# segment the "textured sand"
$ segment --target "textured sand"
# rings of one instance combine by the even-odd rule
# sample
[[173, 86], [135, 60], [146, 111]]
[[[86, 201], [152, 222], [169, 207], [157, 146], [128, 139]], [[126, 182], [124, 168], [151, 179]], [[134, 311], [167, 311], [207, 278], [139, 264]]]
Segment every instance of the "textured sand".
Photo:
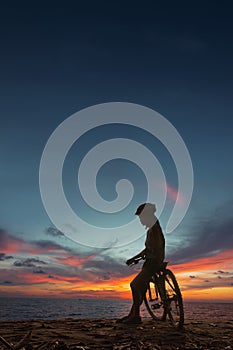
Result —
[[[209, 320], [201, 321], [186, 320], [183, 331], [176, 330], [168, 323], [157, 322], [150, 319], [143, 320], [142, 324], [135, 326], [129, 326], [116, 324], [115, 320], [107, 319], [72, 319], [51, 320], [14, 321], [10, 322], [0, 322], [0, 336], [5, 339], [14, 346], [32, 329], [32, 333], [29, 344], [24, 349], [111, 349], [115, 350], [138, 349], [155, 349], [159, 350], [172, 349], [200, 349], [233, 350], [233, 319], [219, 322]], [[1, 342], [0, 349], [7, 349]]]

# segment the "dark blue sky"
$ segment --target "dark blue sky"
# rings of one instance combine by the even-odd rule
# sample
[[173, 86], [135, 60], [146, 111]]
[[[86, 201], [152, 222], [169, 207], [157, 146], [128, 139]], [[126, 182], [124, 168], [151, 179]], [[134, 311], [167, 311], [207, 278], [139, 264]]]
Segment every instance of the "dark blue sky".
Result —
[[[161, 113], [176, 127], [188, 147], [193, 163], [195, 182], [193, 198], [187, 218], [181, 231], [212, 214], [232, 200], [233, 190], [232, 182], [233, 168], [231, 152], [233, 144], [232, 138], [233, 82], [232, 10], [229, 1], [205, 3], [193, 2], [146, 2], [141, 5], [93, 2], [86, 5], [73, 1], [42, 4], [12, 2], [1, 5], [0, 18], [1, 52], [0, 79], [1, 155], [1, 198], [0, 225], [6, 229], [27, 234], [38, 234], [51, 223], [41, 203], [38, 179], [40, 157], [49, 136], [58, 125], [69, 116], [81, 109], [99, 103], [117, 101], [131, 102], [147, 106]], [[168, 172], [173, 169], [162, 155], [161, 160], [167, 169], [171, 184], [176, 186], [176, 175]], [[149, 145], [152, 141], [145, 135], [141, 137]], [[93, 139], [98, 141], [98, 135]]]

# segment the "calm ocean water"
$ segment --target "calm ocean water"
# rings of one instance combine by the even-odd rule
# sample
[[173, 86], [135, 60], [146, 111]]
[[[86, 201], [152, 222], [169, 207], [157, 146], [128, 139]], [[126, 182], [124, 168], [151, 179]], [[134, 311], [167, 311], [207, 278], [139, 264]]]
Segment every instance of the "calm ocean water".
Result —
[[[17, 320], [42, 319], [75, 318], [117, 318], [126, 315], [130, 308], [131, 304], [131, 300], [106, 300], [84, 299], [61, 299], [39, 298], [4, 298], [0, 298], [0, 320]], [[215, 319], [224, 319], [233, 320], [233, 303], [222, 303], [200, 302], [185, 302], [185, 319], [195, 319], [200, 320], [208, 318]], [[142, 307], [142, 316], [145, 317], [150, 317], [149, 316], [143, 304]]]

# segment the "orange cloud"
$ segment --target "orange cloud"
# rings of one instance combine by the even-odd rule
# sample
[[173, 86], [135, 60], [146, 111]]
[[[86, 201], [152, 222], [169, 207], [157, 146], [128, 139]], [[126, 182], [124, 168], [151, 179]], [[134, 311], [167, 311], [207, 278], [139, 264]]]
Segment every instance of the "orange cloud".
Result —
[[1, 252], [8, 253], [6, 254], [21, 253], [32, 253], [32, 254], [36, 253], [36, 249], [22, 239], [11, 235], [6, 231], [2, 229], [0, 229], [0, 242]]
[[208, 299], [213, 300], [233, 300], [233, 288], [232, 284], [233, 280], [233, 249], [216, 254], [215, 256], [206, 257], [182, 264], [176, 265], [171, 265], [171, 269], [175, 274], [179, 282], [183, 295], [187, 299], [197, 300], [201, 299], [206, 300]]
[[[131, 298], [130, 282], [138, 271], [136, 269], [134, 274], [123, 277], [129, 272], [118, 263], [108, 256], [102, 260], [96, 259], [96, 255], [92, 254], [88, 256], [79, 256], [73, 255], [55, 243], [48, 241], [41, 242], [41, 245], [36, 246], [21, 239], [13, 236], [1, 230], [0, 240], [2, 251], [9, 254], [15, 253], [40, 254], [46, 255], [47, 263], [43, 267], [37, 266], [31, 268], [28, 266], [19, 265], [12, 266], [11, 260], [1, 262], [1, 266], [0, 293], [21, 293], [27, 295], [50, 295], [66, 297], [76, 297], [80, 295], [90, 296], [97, 295], [101, 298]], [[175, 273], [181, 288], [184, 298], [188, 300], [207, 299], [233, 300], [233, 258], [233, 249], [228, 250], [208, 257], [201, 258], [188, 262], [180, 264], [171, 264], [170, 268]], [[50, 248], [53, 253], [58, 252], [60, 256], [48, 255]]]
[[64, 253], [63, 256], [64, 257], [53, 257], [51, 258], [57, 261], [62, 264], [70, 266], [79, 267], [83, 267], [83, 264], [88, 261], [93, 259], [95, 256], [94, 254], [86, 257], [78, 256], [73, 256], [69, 254]]
[[188, 262], [181, 264], [175, 265], [171, 265], [172, 269], [178, 273], [179, 272], [186, 272], [194, 270], [197, 271], [201, 271], [209, 269], [213, 270], [214, 269], [219, 271], [220, 267], [225, 269], [228, 268], [233, 268], [233, 249], [229, 249], [231, 250], [224, 251], [208, 257], [201, 258]]

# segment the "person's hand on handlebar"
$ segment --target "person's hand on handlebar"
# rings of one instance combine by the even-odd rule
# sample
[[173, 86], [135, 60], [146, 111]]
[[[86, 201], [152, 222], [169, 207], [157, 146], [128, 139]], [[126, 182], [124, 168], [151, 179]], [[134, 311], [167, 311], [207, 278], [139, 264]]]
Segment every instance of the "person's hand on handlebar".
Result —
[[146, 255], [145, 253], [146, 251], [144, 248], [144, 250], [140, 252], [140, 253], [133, 257], [127, 260], [126, 263], [128, 266], [133, 264], [137, 264], [141, 259], [145, 259]]
[[135, 263], [135, 259], [133, 258], [131, 258], [127, 260], [126, 263], [128, 266], [134, 263]]

